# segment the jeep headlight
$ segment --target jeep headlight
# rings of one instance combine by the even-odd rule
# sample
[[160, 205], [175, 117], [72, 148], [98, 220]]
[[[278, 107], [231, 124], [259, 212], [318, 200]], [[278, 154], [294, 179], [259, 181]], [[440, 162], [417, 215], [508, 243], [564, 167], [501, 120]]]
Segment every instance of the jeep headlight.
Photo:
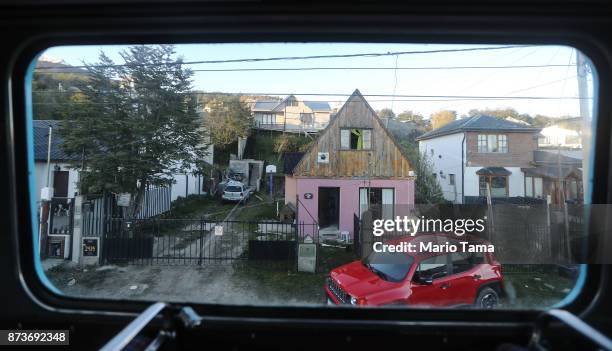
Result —
[[350, 300], [351, 305], [357, 305], [358, 303], [358, 299], [352, 296], [351, 295]]

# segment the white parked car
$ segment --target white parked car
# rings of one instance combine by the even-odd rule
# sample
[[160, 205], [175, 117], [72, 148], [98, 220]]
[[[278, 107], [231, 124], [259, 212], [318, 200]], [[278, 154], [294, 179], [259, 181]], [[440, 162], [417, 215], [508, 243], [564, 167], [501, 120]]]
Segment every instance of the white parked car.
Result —
[[249, 197], [251, 193], [251, 189], [242, 183], [237, 181], [229, 181], [226, 185], [223, 192], [222, 197], [222, 201], [244, 202], [248, 201]]

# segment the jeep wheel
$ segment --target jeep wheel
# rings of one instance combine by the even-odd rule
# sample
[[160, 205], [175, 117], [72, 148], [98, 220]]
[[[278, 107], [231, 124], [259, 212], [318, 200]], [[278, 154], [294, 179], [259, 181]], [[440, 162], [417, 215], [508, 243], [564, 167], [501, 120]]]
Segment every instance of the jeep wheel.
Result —
[[488, 287], [481, 290], [476, 299], [475, 304], [476, 307], [484, 309], [491, 309], [496, 308], [499, 302], [499, 298], [498, 293], [493, 289]]

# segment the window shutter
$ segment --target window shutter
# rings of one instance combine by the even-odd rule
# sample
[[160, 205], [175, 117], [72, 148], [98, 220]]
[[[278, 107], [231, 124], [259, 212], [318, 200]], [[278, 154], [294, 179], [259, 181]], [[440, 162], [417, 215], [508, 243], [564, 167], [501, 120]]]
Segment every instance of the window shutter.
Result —
[[363, 142], [363, 149], [369, 150], [370, 148], [371, 150], [371, 130], [365, 129], [366, 130], [362, 130]]
[[350, 131], [347, 129], [341, 129], [340, 134], [341, 134], [340, 137], [341, 137], [340, 144], [341, 149], [349, 149], [350, 147]]

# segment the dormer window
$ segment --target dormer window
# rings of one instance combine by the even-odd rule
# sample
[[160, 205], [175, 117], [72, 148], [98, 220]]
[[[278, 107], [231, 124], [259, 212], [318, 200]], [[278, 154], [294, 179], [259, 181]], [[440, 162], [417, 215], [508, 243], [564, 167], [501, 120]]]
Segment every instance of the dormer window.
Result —
[[341, 141], [340, 145], [342, 150], [371, 150], [371, 129], [345, 128], [347, 129], [341, 129], [340, 133], [341, 133], [340, 137]]

